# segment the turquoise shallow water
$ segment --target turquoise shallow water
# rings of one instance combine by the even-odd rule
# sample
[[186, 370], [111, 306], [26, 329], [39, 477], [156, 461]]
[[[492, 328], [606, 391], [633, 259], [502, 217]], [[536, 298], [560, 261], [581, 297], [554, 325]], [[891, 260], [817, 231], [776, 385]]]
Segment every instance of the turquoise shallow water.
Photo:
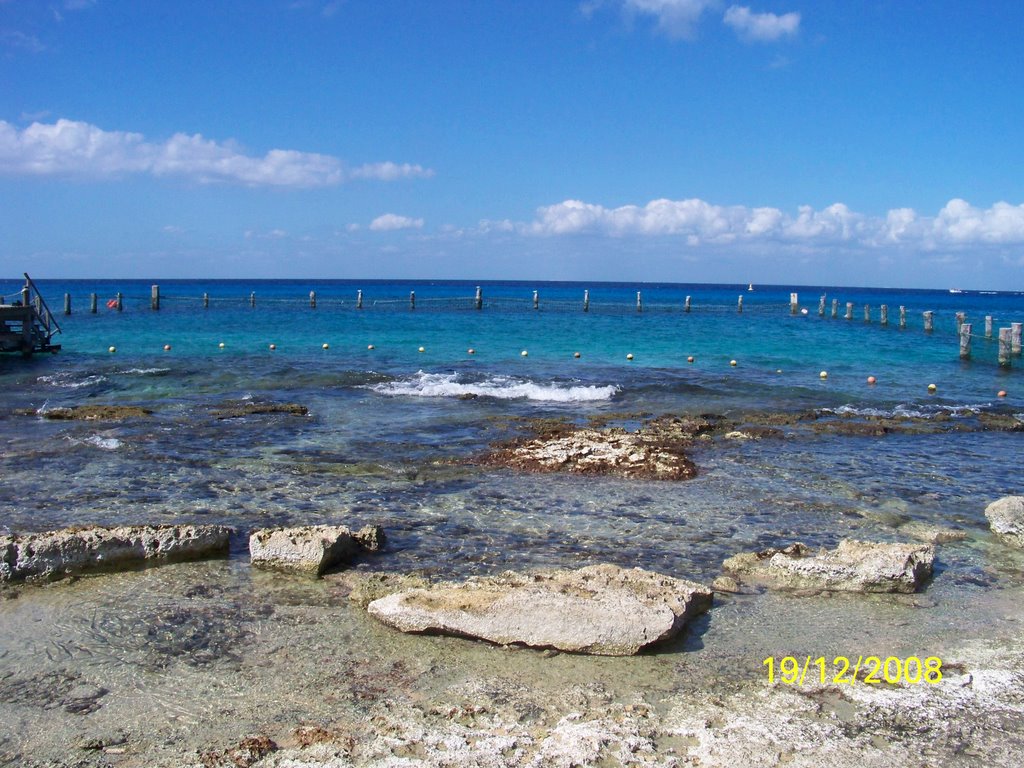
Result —
[[[1024, 361], [1000, 369], [993, 344], [977, 337], [972, 361], [959, 360], [954, 314], [962, 310], [978, 331], [989, 314], [997, 327], [1024, 319], [1022, 295], [786, 287], [483, 284], [484, 309], [472, 308], [476, 283], [268, 282], [163, 282], [161, 311], [150, 311], [148, 282], [41, 282], [46, 301], [59, 312], [66, 291], [74, 298], [57, 355], [0, 358], [0, 530], [31, 531], [81, 524], [216, 522], [236, 527], [230, 561], [178, 566], [67, 583], [0, 603], [0, 759], [39, 764], [95, 729], [128, 728], [143, 765], [153, 755], [339, 717], [366, 718], [370, 704], [323, 672], [365, 668], [384, 676], [400, 658], [417, 670], [414, 695], [443, 699], [454, 684], [500, 676], [556, 698], [572, 686], [601, 683], [617, 701], [758, 681], [766, 654], [938, 654], [967, 637], [1000, 638], [1015, 631], [1024, 560], [991, 537], [982, 510], [993, 498], [1020, 492], [1021, 431], [957, 431], [984, 412], [1024, 420]], [[799, 541], [833, 547], [842, 537], [906, 541], [905, 524], [916, 521], [961, 529], [968, 538], [939, 548], [935, 577], [923, 595], [906, 598], [727, 596], [681, 640], [661, 654], [622, 660], [522, 656], [511, 666], [506, 652], [448, 638], [408, 638], [377, 625], [347, 603], [333, 578], [311, 584], [255, 572], [247, 565], [246, 536], [256, 526], [311, 523], [382, 524], [389, 538], [385, 551], [355, 566], [450, 578], [545, 566], [571, 567], [606, 561], [710, 582], [735, 552]], [[495, 441], [517, 434], [523, 418], [612, 418], [633, 426], [643, 413], [742, 414], [818, 411], [919, 415], [945, 424], [938, 433], [856, 437], [806, 431], [781, 440], [718, 440], [695, 447], [696, 479], [677, 483], [515, 473], [465, 462]], [[50, 422], [37, 411], [82, 404], [139, 404], [153, 416], [119, 422]], [[241, 400], [303, 404], [310, 414], [218, 419], [216, 408]], [[85, 683], [106, 691], [92, 712], [64, 711], [61, 697]], [[807, 316], [789, 314], [789, 291], [797, 289]], [[117, 290], [126, 296], [121, 314], [104, 307]], [[923, 333], [921, 312], [935, 311], [935, 332]], [[101, 298], [97, 315], [86, 312], [90, 291]], [[889, 304], [889, 327], [877, 321], [881, 303]], [[898, 329], [899, 305], [907, 306], [908, 328]], [[826, 318], [816, 315], [820, 294], [828, 295]], [[832, 297], [840, 299], [839, 319], [829, 318]], [[842, 320], [847, 300], [855, 303], [853, 321]], [[590, 312], [582, 313], [583, 290], [590, 290]], [[14, 293], [21, 283], [7, 280], [0, 292]]]

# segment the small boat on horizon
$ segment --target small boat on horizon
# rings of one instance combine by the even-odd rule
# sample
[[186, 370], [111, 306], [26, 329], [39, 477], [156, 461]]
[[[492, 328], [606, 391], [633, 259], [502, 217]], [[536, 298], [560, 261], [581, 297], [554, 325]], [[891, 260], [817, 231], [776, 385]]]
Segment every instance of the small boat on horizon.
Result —
[[960, 294], [964, 293], [962, 289], [954, 288], [950, 288], [949, 291], [950, 294]]

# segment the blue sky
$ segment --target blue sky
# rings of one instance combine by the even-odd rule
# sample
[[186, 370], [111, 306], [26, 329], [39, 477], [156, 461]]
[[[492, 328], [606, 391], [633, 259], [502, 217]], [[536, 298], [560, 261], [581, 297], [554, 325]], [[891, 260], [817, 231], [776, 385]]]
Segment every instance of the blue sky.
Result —
[[512, 0], [264, 0], [166, 3], [143, 0], [0, 0], [0, 273], [12, 277], [27, 269], [42, 277], [226, 277], [547, 279], [828, 284], [1024, 290], [1024, 58], [1019, 54], [1024, 2], [735, 2], [708, 0]]

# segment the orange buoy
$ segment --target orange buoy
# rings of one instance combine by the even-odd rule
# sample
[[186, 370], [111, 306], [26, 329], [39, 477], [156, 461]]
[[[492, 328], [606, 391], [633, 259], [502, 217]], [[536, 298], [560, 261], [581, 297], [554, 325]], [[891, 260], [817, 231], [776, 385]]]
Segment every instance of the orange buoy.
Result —
[[997, 397], [1004, 398], [1008, 395], [1007, 394], [1005, 390], [1001, 390], [997, 393]]

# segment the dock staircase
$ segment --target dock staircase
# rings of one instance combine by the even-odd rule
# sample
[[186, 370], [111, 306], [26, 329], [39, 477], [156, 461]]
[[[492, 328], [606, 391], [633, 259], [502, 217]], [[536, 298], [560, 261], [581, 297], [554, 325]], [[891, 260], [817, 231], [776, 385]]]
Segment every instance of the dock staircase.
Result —
[[20, 293], [9, 296], [0, 296], [0, 352], [18, 352], [27, 357], [37, 352], [57, 352], [62, 347], [52, 342], [53, 336], [62, 332], [48, 306], [28, 274], [24, 272], [25, 284]]

